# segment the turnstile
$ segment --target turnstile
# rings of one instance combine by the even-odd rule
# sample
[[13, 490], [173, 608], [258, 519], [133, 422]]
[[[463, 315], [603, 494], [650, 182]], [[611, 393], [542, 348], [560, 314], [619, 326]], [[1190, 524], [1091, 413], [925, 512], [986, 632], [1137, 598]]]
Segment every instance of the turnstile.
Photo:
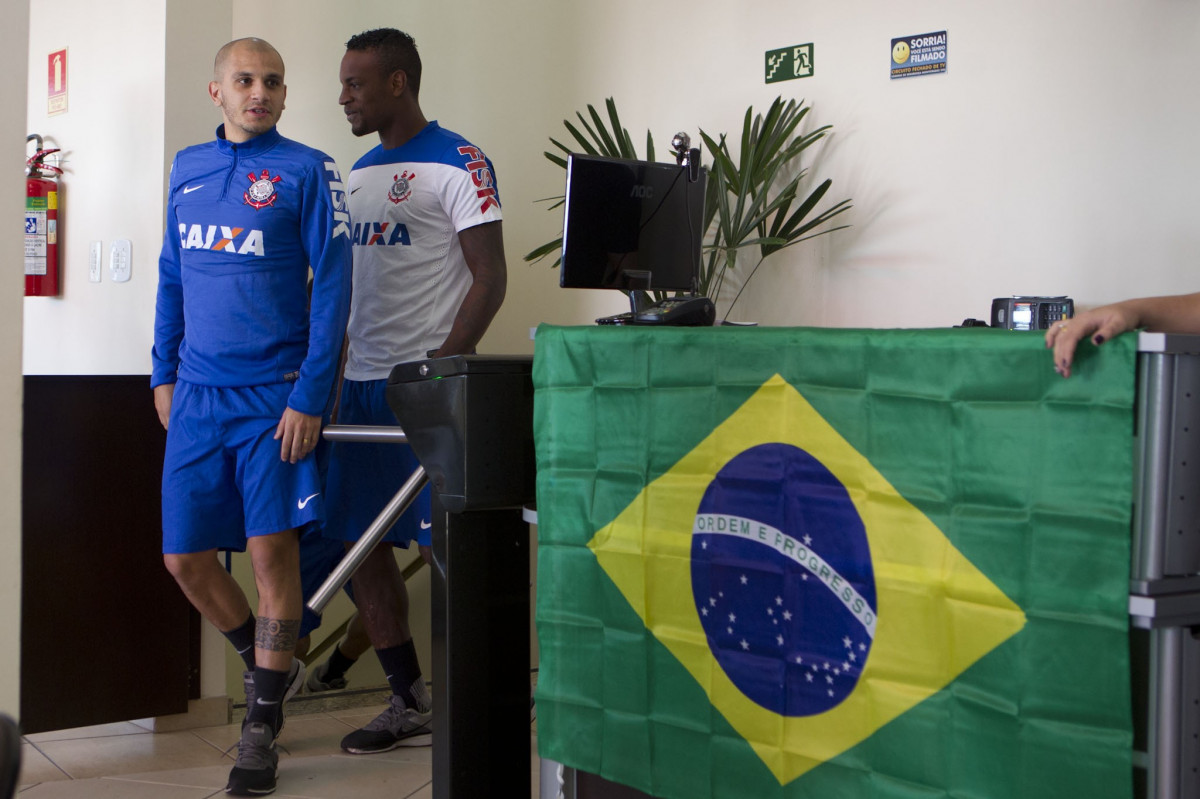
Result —
[[530, 796], [531, 787], [529, 717], [530, 637], [529, 529], [520, 508], [535, 498], [531, 356], [456, 356], [397, 365], [388, 380], [387, 399], [433, 486], [432, 568], [433, 794], [436, 799], [460, 799], [499, 795]]
[[531, 791], [529, 736], [530, 636], [529, 530], [521, 509], [535, 497], [534, 474], [532, 356], [488, 356], [466, 355], [399, 364], [393, 369], [386, 388], [388, 403], [402, 427], [330, 426], [323, 433], [328, 440], [410, 443], [421, 464], [306, 605], [319, 614], [428, 481], [432, 486], [432, 538], [433, 564], [431, 580], [433, 719], [433, 794], [436, 799], [462, 799], [498, 795], [528, 796]]

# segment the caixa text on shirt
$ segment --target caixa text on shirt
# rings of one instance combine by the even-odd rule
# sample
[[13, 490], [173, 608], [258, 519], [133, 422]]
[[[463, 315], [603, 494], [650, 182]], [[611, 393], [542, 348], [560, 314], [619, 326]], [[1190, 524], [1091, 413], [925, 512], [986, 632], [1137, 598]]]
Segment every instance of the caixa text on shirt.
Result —
[[179, 223], [180, 242], [182, 249], [202, 249], [249, 255], [261, 256], [265, 255], [264, 244], [264, 235], [262, 230], [220, 225], [206, 225]]
[[403, 223], [385, 222], [355, 222], [351, 239], [353, 244], [359, 246], [378, 246], [411, 245], [411, 240], [407, 227]]

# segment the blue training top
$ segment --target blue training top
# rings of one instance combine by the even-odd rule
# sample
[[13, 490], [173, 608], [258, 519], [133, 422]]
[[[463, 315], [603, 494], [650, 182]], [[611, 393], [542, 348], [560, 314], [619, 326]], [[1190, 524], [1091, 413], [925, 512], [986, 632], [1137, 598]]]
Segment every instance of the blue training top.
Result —
[[[172, 166], [156, 310], [151, 387], [181, 379], [210, 387], [241, 387], [295, 381], [288, 406], [305, 414], [320, 415], [329, 401], [349, 309], [351, 268], [351, 242], [344, 187], [334, 161], [321, 152], [283, 137], [274, 128], [243, 143], [228, 142], [221, 125], [216, 140], [179, 151]], [[306, 284], [310, 265], [313, 273], [311, 309]]]

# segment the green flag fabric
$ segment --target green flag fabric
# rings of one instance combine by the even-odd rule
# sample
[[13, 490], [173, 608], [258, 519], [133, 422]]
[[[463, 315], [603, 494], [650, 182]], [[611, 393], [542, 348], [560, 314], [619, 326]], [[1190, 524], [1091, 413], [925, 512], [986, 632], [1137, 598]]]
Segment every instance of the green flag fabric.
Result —
[[1039, 335], [984, 329], [902, 330], [542, 327], [536, 335], [534, 367], [538, 521], [539, 755], [667, 799], [788, 797], [1017, 799], [1132, 796], [1132, 747], [1128, 645], [1128, 598], [1135, 338], [1082, 348], [1071, 380], [1058, 378]]

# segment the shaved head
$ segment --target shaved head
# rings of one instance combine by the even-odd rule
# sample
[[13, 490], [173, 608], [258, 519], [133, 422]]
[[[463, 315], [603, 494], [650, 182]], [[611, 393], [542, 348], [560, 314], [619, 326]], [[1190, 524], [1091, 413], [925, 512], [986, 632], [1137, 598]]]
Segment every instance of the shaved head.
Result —
[[224, 73], [227, 68], [231, 54], [237, 51], [273, 56], [279, 63], [281, 73], [284, 61], [276, 49], [264, 40], [252, 37], [248, 37], [232, 41], [226, 44], [217, 52], [214, 62], [214, 80], [220, 82], [224, 77]]
[[272, 129], [278, 121], [285, 107], [286, 91], [283, 60], [277, 50], [262, 39], [244, 38], [230, 42], [219, 50], [214, 62], [214, 80], [209, 83], [209, 94], [214, 104], [221, 108], [225, 123], [223, 135], [231, 141], [241, 142]]

